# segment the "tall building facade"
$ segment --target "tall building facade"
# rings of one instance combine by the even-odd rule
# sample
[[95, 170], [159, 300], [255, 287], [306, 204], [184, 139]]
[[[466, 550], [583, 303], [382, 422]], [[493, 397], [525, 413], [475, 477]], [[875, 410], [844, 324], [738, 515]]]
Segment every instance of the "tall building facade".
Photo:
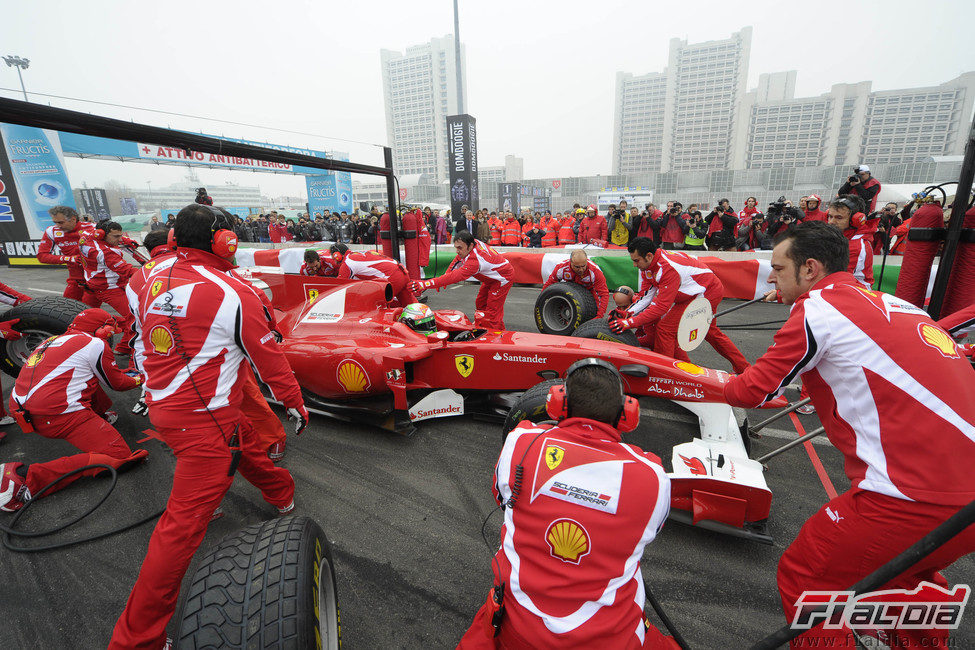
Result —
[[752, 29], [747, 26], [727, 39], [690, 44], [685, 40], [671, 39], [668, 66], [663, 72], [637, 76], [625, 73], [617, 73], [614, 127], [614, 174], [722, 169], [731, 165], [732, 145], [739, 119], [738, 108], [746, 90]]
[[758, 87], [746, 93], [751, 36], [750, 26], [723, 40], [693, 44], [677, 39], [671, 40], [668, 67], [662, 72], [639, 76], [617, 72], [613, 152], [614, 175], [724, 170], [796, 168], [839, 165], [912, 163], [933, 157], [962, 154], [975, 103], [975, 72], [968, 72], [937, 86], [873, 92], [871, 81], [834, 85], [829, 92], [817, 97], [795, 98], [796, 71], [760, 74]]
[[[387, 135], [387, 141], [393, 150], [394, 165], [397, 175], [430, 174], [441, 180], [448, 179], [446, 117], [457, 113], [457, 84], [455, 42], [452, 34], [441, 38], [433, 38], [429, 42], [409, 47], [403, 52], [381, 49], [381, 59]], [[461, 44], [461, 63], [464, 81], [463, 96], [464, 106], [468, 106], [466, 83], [466, 50]]]

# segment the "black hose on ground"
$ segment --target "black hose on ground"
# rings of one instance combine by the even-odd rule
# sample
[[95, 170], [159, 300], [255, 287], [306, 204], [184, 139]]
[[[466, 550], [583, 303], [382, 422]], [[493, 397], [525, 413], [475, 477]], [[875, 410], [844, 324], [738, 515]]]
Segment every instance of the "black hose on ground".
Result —
[[[32, 547], [15, 546], [11, 543], [13, 537], [32, 538], [47, 536], [61, 531], [77, 523], [92, 513], [106, 501], [117, 484], [118, 474], [115, 468], [106, 464], [92, 464], [75, 469], [60, 476], [37, 492], [11, 519], [9, 527], [0, 524], [0, 530], [5, 534], [1, 541], [4, 547], [11, 551], [23, 553], [47, 551], [63, 548], [108, 537], [128, 530], [160, 517], [165, 508], [142, 519], [119, 528], [80, 539], [48, 545]], [[35, 532], [17, 530], [15, 526], [19, 520], [38, 499], [60, 482], [78, 473], [97, 468], [108, 470], [111, 480], [108, 488], [99, 500], [86, 511], [69, 521], [47, 531]]]

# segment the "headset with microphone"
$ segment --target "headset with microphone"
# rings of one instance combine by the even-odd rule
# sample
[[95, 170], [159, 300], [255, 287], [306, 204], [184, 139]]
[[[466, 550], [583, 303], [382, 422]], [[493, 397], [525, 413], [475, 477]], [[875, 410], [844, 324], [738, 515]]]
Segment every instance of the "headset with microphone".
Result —
[[585, 367], [599, 367], [611, 372], [618, 382], [621, 400], [620, 408], [613, 421], [609, 423], [615, 428], [624, 433], [633, 431], [638, 425], [640, 412], [639, 403], [636, 399], [625, 395], [622, 377], [616, 367], [605, 360], [593, 357], [589, 357], [575, 362], [567, 369], [564, 384], [551, 386], [546, 401], [546, 411], [553, 418], [560, 421], [573, 416], [570, 413], [568, 383], [571, 374]]
[[[236, 233], [227, 228], [218, 226], [218, 220], [227, 218], [219, 209], [211, 206], [196, 204], [201, 208], [209, 210], [213, 216], [213, 220], [211, 224], [211, 239], [210, 244], [212, 253], [222, 258], [231, 258], [237, 251], [239, 242]], [[169, 230], [167, 237], [167, 242], [170, 247], [174, 249], [178, 246], [175, 235], [175, 226]]]
[[866, 216], [860, 209], [856, 202], [844, 196], [837, 199], [835, 203], [841, 204], [849, 209], [851, 214], [849, 223], [849, 227], [859, 229], [866, 223]]

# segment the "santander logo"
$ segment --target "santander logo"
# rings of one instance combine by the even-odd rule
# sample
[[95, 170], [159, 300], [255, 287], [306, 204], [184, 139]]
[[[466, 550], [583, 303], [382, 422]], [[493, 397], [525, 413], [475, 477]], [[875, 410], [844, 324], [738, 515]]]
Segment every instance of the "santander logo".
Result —
[[409, 413], [411, 420], [422, 419], [433, 417], [455, 415], [462, 414], [462, 409], [458, 406], [449, 405], [441, 408], [435, 408], [423, 410], [410, 411]]
[[519, 355], [512, 355], [505, 353], [496, 353], [492, 358], [493, 360], [498, 361], [541, 364], [547, 362], [547, 357], [540, 357], [538, 354], [529, 356]]

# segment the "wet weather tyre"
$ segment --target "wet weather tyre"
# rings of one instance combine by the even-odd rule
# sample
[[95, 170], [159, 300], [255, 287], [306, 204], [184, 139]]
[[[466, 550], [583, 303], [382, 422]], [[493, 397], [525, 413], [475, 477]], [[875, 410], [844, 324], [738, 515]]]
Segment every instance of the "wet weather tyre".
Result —
[[572, 336], [584, 338], [597, 339], [639, 347], [640, 345], [636, 335], [630, 330], [626, 330], [619, 334], [614, 333], [609, 327], [607, 320], [599, 319], [592, 319], [581, 324], [572, 334]]
[[578, 284], [564, 281], [553, 284], [542, 291], [536, 300], [534, 311], [536, 326], [540, 333], [569, 336], [581, 324], [595, 317], [597, 313], [597, 305], [592, 293]]
[[19, 318], [20, 322], [12, 328], [23, 334], [22, 338], [10, 341], [0, 339], [0, 369], [9, 376], [16, 377], [34, 349], [47, 338], [65, 333], [73, 318], [89, 307], [80, 301], [56, 296], [49, 296], [31, 299], [2, 313], [3, 321]]
[[546, 399], [551, 386], [564, 384], [564, 380], [559, 378], [543, 381], [533, 386], [524, 392], [510, 409], [504, 422], [502, 430], [502, 444], [511, 430], [522, 420], [528, 420], [537, 423], [551, 419], [546, 410]]
[[192, 578], [178, 617], [179, 624], [175, 647], [182, 649], [217, 648], [320, 648], [334, 650], [341, 647], [340, 622], [334, 567], [328, 540], [319, 525], [308, 517], [288, 516], [250, 526], [223, 540], [203, 558]]

